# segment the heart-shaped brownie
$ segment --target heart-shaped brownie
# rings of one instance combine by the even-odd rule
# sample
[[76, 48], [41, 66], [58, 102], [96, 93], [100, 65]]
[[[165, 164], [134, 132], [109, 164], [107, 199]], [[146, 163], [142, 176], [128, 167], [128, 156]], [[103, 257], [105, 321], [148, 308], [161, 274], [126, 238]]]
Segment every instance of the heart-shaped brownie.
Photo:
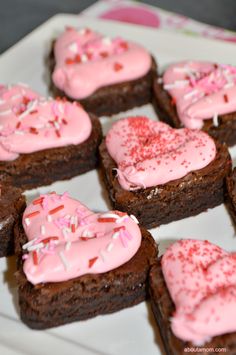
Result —
[[125, 119], [120, 120], [113, 125], [106, 138], [106, 143], [107, 149], [110, 155], [117, 164], [117, 173], [119, 182], [122, 187], [127, 190], [137, 189], [160, 185], [176, 179], [181, 178], [190, 172], [207, 166], [215, 157], [216, 153], [216, 149], [214, 141], [205, 133], [201, 131], [185, 129], [174, 129], [164, 123], [150, 120], [146, 117], [130, 117]]
[[163, 75], [163, 80], [164, 88], [168, 91], [175, 103], [179, 118], [185, 127], [193, 129], [198, 129], [202, 128], [204, 119], [214, 118], [214, 124], [218, 125], [217, 119], [218, 115], [230, 113], [236, 111], [236, 67], [228, 65], [219, 65], [209, 62], [189, 61], [185, 61], [170, 66]]
[[171, 327], [174, 334], [181, 339], [185, 341], [190, 341], [197, 345], [202, 345], [213, 337], [236, 331], [235, 316], [236, 318], [236, 254], [227, 252], [215, 245], [207, 241], [193, 240], [181, 240], [170, 246], [162, 258], [162, 270], [168, 290], [176, 308], [175, 312], [171, 320]]
[[60, 147], [72, 144], [76, 145], [84, 141], [89, 137], [92, 128], [90, 119], [87, 113], [76, 103], [71, 103], [65, 100], [47, 100], [34, 92], [29, 88], [20, 84], [11, 87], [2, 86], [0, 90], [0, 160], [14, 160], [21, 154], [25, 154], [50, 148]]
[[52, 77], [55, 86], [72, 98], [77, 99], [83, 99], [94, 93], [98, 88], [110, 85], [128, 81], [143, 77], [151, 69], [151, 56], [144, 48], [131, 42], [128, 42], [119, 37], [111, 39], [89, 29], [78, 30], [70, 26], [57, 40], [54, 47], [54, 53], [56, 65]]
[[83, 205], [78, 201], [69, 197], [67, 193], [60, 195], [54, 193], [42, 195], [31, 203], [26, 209], [23, 216], [23, 226], [27, 237], [29, 241], [22, 248], [30, 253], [24, 255], [24, 271], [29, 281], [33, 284], [37, 284], [43, 282], [56, 282], [68, 280], [89, 273], [103, 273], [111, 270], [123, 264], [132, 258], [137, 251], [141, 243], [141, 233], [135, 217], [131, 218], [125, 213], [116, 211], [112, 211], [105, 213], [94, 213]]

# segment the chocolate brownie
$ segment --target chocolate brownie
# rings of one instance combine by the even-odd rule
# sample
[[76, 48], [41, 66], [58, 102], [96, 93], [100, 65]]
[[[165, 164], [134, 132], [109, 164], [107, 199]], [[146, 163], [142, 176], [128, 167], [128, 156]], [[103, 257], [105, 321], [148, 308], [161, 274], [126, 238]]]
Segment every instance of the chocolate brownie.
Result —
[[0, 161], [0, 180], [10, 183], [16, 187], [20, 187], [25, 190], [44, 185], [50, 184], [58, 180], [62, 180], [69, 179], [75, 176], [96, 168], [98, 161], [97, 154], [98, 146], [102, 137], [102, 132], [100, 122], [95, 116], [91, 114], [92, 130], [89, 138], [85, 141], [77, 145], [70, 145], [63, 147], [54, 148], [43, 150], [28, 154], [22, 154], [16, 159], [12, 161]]
[[232, 174], [230, 174], [227, 178], [227, 193], [226, 206], [227, 206], [233, 221], [235, 221], [234, 222], [236, 226], [236, 168], [234, 168]]
[[[76, 251], [76, 263], [81, 263], [79, 268], [68, 266], [67, 262], [72, 265], [73, 254], [67, 254], [75, 252], [71, 249], [77, 245], [73, 244], [68, 248], [68, 243], [64, 250], [63, 260], [65, 268], [59, 259], [51, 259], [54, 255], [41, 254], [39, 250], [35, 261], [36, 245], [34, 249], [32, 259], [30, 254], [26, 254], [27, 258], [23, 265], [22, 256], [26, 249], [23, 245], [28, 242], [25, 230], [31, 230], [32, 235], [37, 234], [38, 216], [45, 211], [45, 207], [40, 208], [39, 205], [45, 197], [45, 194], [33, 202], [30, 210], [26, 210], [22, 220], [26, 223], [26, 219], [31, 219], [23, 226], [20, 222], [15, 228], [16, 253], [18, 257], [18, 270], [16, 274], [19, 288], [19, 300], [21, 318], [30, 328], [43, 329], [79, 320], [87, 319], [97, 315], [111, 313], [137, 304], [145, 300], [147, 296], [147, 281], [150, 267], [156, 261], [157, 253], [157, 247], [149, 232], [143, 229], [139, 230], [138, 226], [131, 218], [127, 218], [125, 214], [121, 214], [116, 211], [96, 215], [77, 202], [64, 195], [60, 196], [48, 195], [46, 205], [50, 207], [52, 202], [49, 198], [53, 199], [54, 204], [63, 203], [64, 209], [68, 208], [68, 203], [73, 203], [77, 213], [80, 208], [79, 218], [87, 211], [87, 217], [83, 217], [83, 223], [80, 227], [76, 226], [74, 230], [66, 239], [76, 237], [76, 244], [81, 237], [78, 253], [84, 248], [89, 248], [89, 252], [93, 258], [89, 260], [88, 266], [83, 265], [82, 257], [87, 258], [89, 254], [83, 251], [79, 259]], [[109, 228], [115, 225], [116, 234], [111, 237], [111, 241], [105, 249], [99, 244], [99, 256], [94, 258], [93, 242], [102, 243], [102, 236], [96, 241], [96, 233], [92, 236], [93, 240], [89, 240], [90, 234], [78, 230], [88, 223], [87, 227], [94, 225], [95, 219], [102, 228], [106, 222]], [[104, 268], [110, 256], [112, 264], [120, 249], [122, 258], [128, 251], [131, 244], [138, 242], [137, 247], [132, 253], [131, 258], [127, 257], [126, 262], [105, 272], [99, 271], [104, 269], [97, 269], [92, 273], [93, 267]], [[41, 266], [43, 270], [39, 277], [53, 277], [46, 275], [45, 268], [45, 256], [51, 265], [47, 272], [53, 272], [61, 279], [66, 275], [63, 281], [47, 282], [41, 282], [36, 274]], [[138, 240], [135, 234], [128, 235], [127, 243], [118, 232], [127, 228], [127, 223], [131, 223], [139, 234]], [[68, 278], [68, 272], [79, 272], [83, 267], [88, 267], [88, 271], [78, 277]], [[115, 215], [119, 219], [124, 217], [126, 221], [113, 225]], [[58, 206], [51, 215], [55, 218], [56, 214], [61, 215]], [[54, 235], [58, 225], [52, 222]], [[60, 237], [47, 237], [44, 241], [48, 242], [50, 238], [55, 239]], [[38, 211], [36, 217], [36, 212], [30, 213], [35, 207]], [[57, 264], [54, 272], [52, 260]], [[62, 269], [58, 274], [58, 262]], [[48, 227], [45, 219], [44, 226], [46, 231]], [[36, 229], [32, 231], [33, 223], [35, 223]], [[112, 255], [112, 247], [116, 254]], [[33, 263], [25, 265], [26, 262]], [[28, 252], [32, 246], [32, 241]]]
[[[55, 42], [54, 40], [49, 58], [50, 78], [50, 89], [54, 97], [65, 97], [70, 100], [78, 100], [86, 110], [95, 114], [98, 116], [115, 114], [139, 106], [146, 104], [152, 101], [152, 86], [154, 78], [156, 78], [156, 64], [155, 59], [150, 57], [150, 69], [143, 74], [139, 75], [137, 74], [134, 79], [114, 79], [114, 83], [110, 80], [113, 70], [110, 72], [108, 81], [112, 84], [106, 83], [101, 85], [89, 95], [85, 97], [76, 97], [77, 92], [75, 91], [74, 95], [67, 90], [60, 89], [55, 83], [53, 79], [53, 73], [56, 67], [56, 61], [54, 53]], [[104, 55], [105, 51], [102, 44], [103, 40], [107, 41], [108, 40], [110, 44], [105, 45], [105, 47], [119, 46], [119, 48], [123, 48], [123, 51], [129, 51], [129, 46], [134, 46], [123, 40], [119, 39], [120, 43], [117, 43], [118, 39], [113, 40], [107, 38], [101, 39], [101, 36], [96, 40], [101, 42], [100, 44], [104, 50], [101, 49], [101, 58], [95, 58], [96, 62], [92, 61], [92, 66], [103, 61], [111, 60], [103, 69], [99, 67], [97, 73], [92, 75], [95, 81], [101, 70], [110, 70], [112, 60], [114, 60], [114, 70], [115, 74], [123, 71], [127, 64], [120, 64], [120, 57], [115, 54], [114, 59], [108, 59], [109, 55], [113, 58], [112, 53], [106, 56]], [[74, 57], [77, 59], [66, 58], [65, 60], [69, 68], [73, 67], [73, 64], [81, 64], [85, 55], [86, 57], [86, 66], [90, 61], [90, 55], [83, 53]], [[135, 66], [140, 67], [143, 59], [139, 55], [138, 50], [135, 56], [136, 63], [134, 66], [134, 62], [132, 59], [132, 69], [130, 64], [130, 69], [126, 72], [128, 73], [127, 78], [131, 75], [130, 73], [134, 71]], [[72, 39], [70, 39], [70, 45], [73, 41], [74, 37], [74, 29], [69, 28], [61, 37], [69, 36], [73, 35]], [[64, 46], [63, 50], [68, 52], [67, 54], [72, 55], [68, 51], [68, 47]], [[82, 80], [87, 81], [85, 74]], [[66, 40], [59, 37], [59, 41]], [[95, 34], [91, 30], [91, 36]], [[148, 57], [148, 52], [144, 54]], [[142, 68], [140, 73], [144, 72]], [[72, 90], [70, 86], [68, 90]], [[77, 81], [79, 83], [79, 76]], [[80, 40], [78, 36], [78, 41]]]
[[[222, 101], [221, 112], [219, 107], [215, 107], [215, 112], [211, 113], [210, 111], [214, 110], [214, 104], [211, 100], [211, 92], [207, 92], [206, 88], [204, 88], [204, 93], [203, 98], [208, 99], [209, 108], [211, 105], [211, 110], [205, 114], [201, 127], [190, 127], [182, 121], [177, 111], [177, 107], [178, 103], [175, 97], [170, 94], [168, 89], [164, 89], [169, 86], [163, 83], [163, 77], [159, 75], [159, 78], [154, 81], [153, 92], [153, 104], [160, 120], [167, 123], [173, 127], [178, 128], [185, 126], [191, 128], [200, 128], [206, 132], [221, 143], [225, 143], [229, 146], [233, 146], [236, 142], [236, 108], [232, 105], [232, 109], [228, 109], [227, 105], [234, 101], [233, 96], [230, 95], [227, 90], [232, 90], [232, 88], [227, 89], [219, 88], [217, 94], [219, 95], [217, 103], [218, 104]], [[193, 86], [189, 88], [189, 94], [195, 90]], [[198, 101], [192, 96], [194, 98], [193, 105]], [[196, 117], [198, 116], [197, 107], [196, 109]], [[188, 92], [184, 94], [187, 96]], [[199, 113], [202, 114], [204, 117], [204, 113]], [[198, 80], [201, 80], [200, 76]], [[192, 84], [196, 86], [198, 84]], [[188, 108], [187, 106], [186, 113]], [[215, 68], [216, 72], [217, 68]]]
[[14, 254], [14, 236], [13, 229], [14, 231], [14, 226], [20, 219], [25, 208], [25, 199], [20, 189], [9, 186], [3, 184], [0, 188], [0, 257], [7, 256]]
[[171, 329], [171, 320], [175, 312], [175, 306], [170, 296], [163, 274], [161, 264], [161, 259], [159, 259], [157, 263], [152, 266], [149, 277], [149, 287], [151, 306], [154, 316], [158, 325], [163, 342], [166, 354], [171, 355], [181, 355], [185, 352], [191, 351], [191, 349], [195, 349], [194, 353], [199, 354], [214, 354], [214, 349], [219, 348], [226, 349], [226, 353], [232, 355], [236, 354], [236, 348], [235, 333], [229, 333], [222, 335], [213, 337], [210, 341], [198, 346], [195, 345], [189, 341], [184, 341], [174, 335]]
[[100, 158], [101, 174], [113, 208], [135, 215], [139, 221], [141, 225], [147, 228], [152, 228], [159, 225], [164, 224], [187, 217], [196, 215], [210, 208], [212, 208], [224, 202], [225, 186], [225, 180], [231, 169], [231, 159], [226, 145], [216, 144], [216, 156], [207, 166], [188, 173], [182, 177], [166, 183], [136, 190], [128, 190], [123, 188], [118, 181], [119, 173], [117, 175], [117, 165], [110, 155], [107, 149], [106, 143], [104, 140], [99, 148]]

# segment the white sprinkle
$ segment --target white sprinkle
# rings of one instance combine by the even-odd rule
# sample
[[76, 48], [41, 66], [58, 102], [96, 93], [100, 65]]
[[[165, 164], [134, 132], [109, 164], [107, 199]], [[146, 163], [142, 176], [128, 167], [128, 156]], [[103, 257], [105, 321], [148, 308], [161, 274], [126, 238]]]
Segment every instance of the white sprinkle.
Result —
[[105, 256], [103, 251], [101, 250], [100, 249], [99, 255], [100, 255], [103, 262], [105, 262]]
[[114, 245], [113, 243], [109, 243], [107, 246], [106, 250], [108, 251], [106, 252], [109, 252], [113, 249]]
[[115, 232], [112, 236], [113, 239], [117, 239], [119, 236], [119, 232]]
[[224, 89], [226, 89], [230, 88], [234, 86], [234, 84], [235, 83], [231, 82], [229, 83], [228, 83], [224, 85]]
[[71, 247], [71, 241], [69, 241], [66, 243], [65, 250], [68, 251], [69, 251]]
[[21, 98], [22, 95], [18, 94], [14, 95], [10, 98], [13, 100], [20, 98]]
[[52, 222], [52, 216], [50, 215], [47, 216], [47, 221], [50, 222]]
[[38, 102], [38, 100], [34, 100], [29, 103], [27, 108], [23, 113], [18, 116], [19, 118], [20, 119], [21, 119], [27, 115], [35, 109]]
[[1, 116], [7, 115], [12, 113], [12, 110], [4, 110], [6, 111], [1, 111], [0, 113], [0, 117]]
[[24, 221], [27, 226], [31, 225], [30, 224], [30, 219], [29, 218], [25, 218], [25, 220]]
[[57, 130], [61, 129], [60, 128], [60, 126], [58, 122], [54, 121], [54, 125]]
[[188, 85], [189, 83], [189, 81], [187, 80], [180, 80], [178, 81], [178, 80], [173, 83], [168, 84], [164, 85], [164, 88], [165, 90], [177, 88], [182, 88]]
[[63, 252], [61, 251], [60, 250], [59, 255], [66, 271], [67, 270], [70, 268], [70, 264], [66, 258]]
[[86, 54], [82, 54], [81, 57], [81, 61], [84, 63], [88, 61], [88, 58]]
[[70, 47], [68, 47], [71, 52], [76, 53], [77, 53], [78, 49], [77, 43], [75, 42], [72, 43], [68, 46]]
[[58, 104], [58, 109], [61, 114], [64, 114], [64, 105], [61, 103]]
[[15, 129], [14, 134], [19, 135], [24, 135], [24, 131], [20, 130], [16, 130]]
[[84, 35], [86, 33], [86, 29], [84, 28], [81, 29], [77, 32], [82, 35]]
[[119, 219], [119, 215], [118, 215], [114, 213], [105, 213], [107, 214], [102, 214], [101, 217], [104, 218], [114, 218]]
[[38, 239], [36, 238], [33, 239], [23, 245], [22, 247], [24, 250], [28, 248], [30, 246], [34, 244], [34, 242]]
[[199, 92], [195, 89], [196, 90], [193, 90], [188, 93], [184, 95], [184, 99], [186, 99], [186, 100], [190, 98]]
[[116, 220], [116, 224], [117, 222], [118, 224], [123, 222], [124, 221], [128, 218], [128, 215], [123, 215], [125, 216], [119, 217], [120, 218]]
[[219, 123], [218, 122], [218, 117], [217, 113], [214, 113], [213, 118], [213, 125], [217, 127]]
[[111, 45], [112, 42], [111, 38], [107, 37], [105, 37], [102, 39], [102, 43], [106, 45]]
[[44, 225], [41, 225], [41, 229], [40, 227], [41, 231], [41, 235], [45, 235], [46, 230]]
[[162, 84], [163, 82], [163, 78], [159, 77], [157, 80], [158, 85], [159, 84]]
[[62, 231], [63, 236], [65, 240], [68, 240], [68, 232], [67, 228], [63, 228]]
[[84, 230], [82, 234], [82, 238], [83, 237], [91, 238], [94, 237], [94, 233], [88, 230]]
[[40, 249], [44, 247], [44, 243], [40, 243], [27, 247], [28, 251], [32, 251]]
[[136, 224], [139, 224], [139, 221], [137, 219], [134, 215], [130, 215], [130, 218], [133, 219]]

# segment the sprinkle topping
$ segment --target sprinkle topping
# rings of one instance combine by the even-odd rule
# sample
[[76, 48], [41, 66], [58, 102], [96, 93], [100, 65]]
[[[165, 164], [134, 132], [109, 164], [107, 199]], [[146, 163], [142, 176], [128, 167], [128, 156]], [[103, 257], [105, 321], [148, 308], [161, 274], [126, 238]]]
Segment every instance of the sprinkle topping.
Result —
[[134, 190], [163, 184], [182, 177], [192, 171], [200, 169], [206, 166], [215, 158], [216, 150], [214, 141], [204, 132], [185, 129], [173, 129], [164, 123], [153, 121], [145, 117], [129, 117], [116, 122], [108, 133], [106, 139], [106, 145], [109, 153], [117, 164], [117, 175], [119, 182], [124, 189], [129, 190]]
[[113, 269], [128, 261], [135, 254], [139, 247], [141, 242], [141, 233], [136, 222], [126, 214], [118, 211], [113, 211], [95, 214], [79, 202], [69, 197], [67, 193], [59, 195], [54, 192], [48, 194], [42, 195], [34, 200], [26, 209], [23, 216], [23, 223], [24, 229], [29, 241], [23, 246], [23, 250], [28, 253], [24, 260], [24, 271], [29, 281], [34, 284], [42, 282], [58, 282], [74, 278], [87, 273], [102, 273]]

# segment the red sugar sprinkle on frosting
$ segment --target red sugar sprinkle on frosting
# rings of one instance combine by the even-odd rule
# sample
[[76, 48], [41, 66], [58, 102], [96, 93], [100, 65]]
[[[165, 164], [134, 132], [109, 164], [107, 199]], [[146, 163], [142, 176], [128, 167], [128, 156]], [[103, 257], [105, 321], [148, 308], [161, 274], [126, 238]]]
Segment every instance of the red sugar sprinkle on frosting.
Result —
[[40, 211], [35, 211], [33, 212], [26, 215], [25, 214], [25, 218], [31, 218], [36, 216], [40, 214]]
[[53, 209], [48, 212], [50, 216], [51, 215], [54, 214], [58, 212], [63, 209], [64, 209], [64, 205], [61, 205]]
[[112, 223], [116, 222], [116, 218], [106, 217], [99, 217], [97, 221], [100, 223], [110, 223], [108, 222]]
[[123, 69], [123, 65], [121, 63], [115, 62], [113, 68], [115, 69], [113, 70], [117, 72]]
[[89, 260], [89, 268], [90, 268], [94, 265], [98, 258], [99, 257], [95, 257], [90, 259]]
[[34, 265], [38, 265], [39, 264], [38, 255], [37, 251], [33, 251], [32, 255], [33, 257], [33, 261]]

